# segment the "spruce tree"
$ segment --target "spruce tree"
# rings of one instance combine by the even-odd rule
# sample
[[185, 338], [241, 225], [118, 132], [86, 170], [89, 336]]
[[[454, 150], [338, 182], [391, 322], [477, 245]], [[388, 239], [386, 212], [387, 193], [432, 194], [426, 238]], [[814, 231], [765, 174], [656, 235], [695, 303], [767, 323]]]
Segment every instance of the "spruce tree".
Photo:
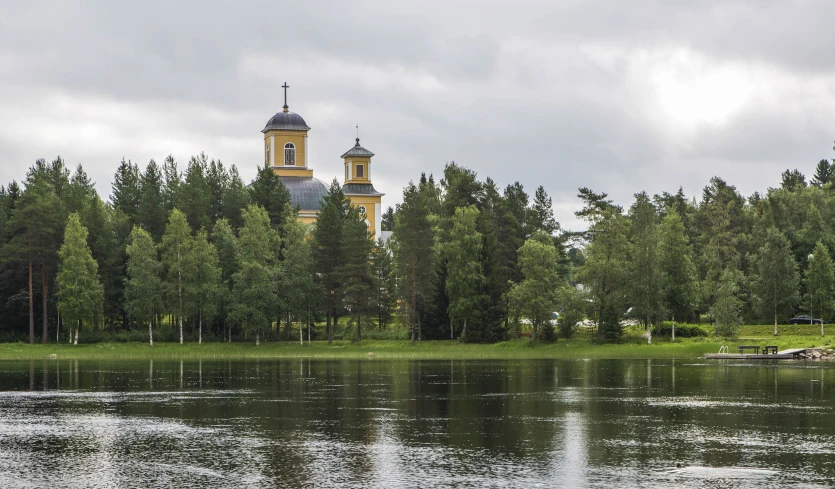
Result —
[[56, 284], [58, 292], [58, 310], [70, 325], [75, 325], [73, 344], [77, 344], [79, 336], [79, 330], [85, 322], [90, 323], [102, 312], [103, 298], [103, 287], [98, 276], [98, 266], [87, 245], [87, 231], [81, 223], [78, 214], [74, 213], [69, 216], [64, 236], [64, 242], [59, 252], [59, 271], [56, 278]]
[[687, 321], [692, 314], [695, 306], [697, 290], [696, 285], [696, 272], [691, 248], [689, 244], [681, 218], [675, 209], [668, 209], [661, 223], [659, 231], [659, 262], [664, 310], [668, 318], [672, 320], [672, 336], [675, 340], [675, 320]]
[[334, 180], [329, 188], [328, 195], [324, 198], [313, 235], [313, 255], [316, 271], [320, 279], [325, 297], [324, 303], [327, 317], [327, 337], [330, 345], [333, 336], [332, 323], [338, 307], [341, 303], [342, 281], [337, 269], [342, 262], [342, 238], [349, 207], [349, 203], [344, 195], [338, 182]]
[[391, 321], [393, 311], [396, 305], [394, 263], [389, 246], [379, 237], [373, 247], [371, 259], [372, 269], [374, 280], [372, 290], [372, 300], [378, 323], [378, 329], [383, 330]]
[[289, 192], [282, 182], [279, 176], [268, 166], [260, 167], [259, 165], [256, 178], [249, 187], [250, 195], [252, 203], [260, 206], [265, 209], [270, 218], [270, 221], [274, 229], [281, 230], [290, 211], [290, 196]]
[[209, 219], [211, 196], [206, 179], [208, 168], [207, 156], [202, 152], [199, 156], [192, 156], [186, 169], [183, 181], [179, 189], [177, 206], [185, 215], [192, 229], [198, 229], [210, 226]]
[[356, 341], [362, 341], [362, 318], [368, 311], [373, 282], [373, 278], [370, 260], [373, 244], [363, 217], [359, 213], [356, 207], [350, 205], [349, 210], [343, 225], [341, 249], [341, 261], [337, 267], [337, 272], [341, 286], [341, 294], [356, 320]]
[[141, 197], [140, 182], [140, 173], [137, 165], [123, 159], [117, 169], [112, 187], [111, 201], [114, 207], [122, 211], [129, 219], [132, 225], [137, 223], [138, 210]]
[[163, 176], [158, 166], [154, 160], [150, 160], [145, 171], [140, 177], [141, 197], [138, 209], [138, 224], [149, 233], [155, 242], [160, 242], [165, 229], [167, 212], [165, 205], [164, 185]]
[[760, 317], [766, 318], [772, 316], [774, 324], [773, 335], [777, 335], [778, 316], [784, 314], [786, 318], [792, 314], [798, 298], [799, 277], [796, 264], [791, 253], [790, 241], [775, 227], [770, 227], [766, 232], [763, 244], [756, 256], [754, 261], [756, 274], [753, 283], [754, 302]]

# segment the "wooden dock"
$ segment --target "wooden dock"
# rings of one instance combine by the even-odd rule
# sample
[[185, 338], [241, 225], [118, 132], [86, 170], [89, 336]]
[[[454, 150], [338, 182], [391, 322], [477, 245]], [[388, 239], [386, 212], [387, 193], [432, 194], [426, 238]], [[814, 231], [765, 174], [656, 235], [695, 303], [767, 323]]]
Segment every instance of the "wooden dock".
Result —
[[775, 354], [745, 354], [718, 353], [714, 354], [705, 354], [704, 359], [745, 360], [790, 360], [795, 358], [796, 355], [779, 353]]
[[779, 351], [775, 354], [751, 354], [727, 353], [705, 354], [704, 359], [710, 359], [739, 360], [788, 360], [797, 359], [801, 353], [802, 354], [812, 350], [821, 350], [821, 348], [798, 348]]

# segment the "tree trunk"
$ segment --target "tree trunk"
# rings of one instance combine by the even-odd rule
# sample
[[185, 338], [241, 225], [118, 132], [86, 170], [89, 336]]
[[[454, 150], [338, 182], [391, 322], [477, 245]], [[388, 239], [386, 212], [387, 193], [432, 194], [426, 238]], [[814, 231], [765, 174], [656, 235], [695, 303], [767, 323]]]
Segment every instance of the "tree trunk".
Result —
[[465, 338], [466, 334], [467, 324], [467, 318], [465, 317], [463, 322], [463, 326], [461, 336], [461, 338]]
[[777, 326], [777, 313], [775, 309], [774, 320], [774, 326], [773, 335], [776, 336], [778, 335]]
[[179, 307], [178, 316], [179, 330], [180, 344], [183, 345], [183, 330], [182, 315], [183, 307], [182, 294], [181, 271], [179, 268], [180, 266], [180, 253], [178, 248], [177, 258], [178, 270], [178, 291]]
[[81, 321], [79, 320], [77, 326], [76, 324], [74, 339], [73, 344], [76, 345], [78, 344], [79, 335], [80, 325], [81, 325]]
[[675, 339], [675, 318], [673, 314], [672, 319], [672, 341], [676, 340]]
[[362, 341], [361, 326], [361, 317], [359, 313], [357, 315], [357, 341], [360, 342]]
[[42, 265], [42, 306], [43, 310], [42, 323], [42, 344], [48, 344], [48, 291], [49, 287], [47, 279], [45, 265]]
[[153, 321], [151, 320], [149, 320], [149, 344], [152, 348], [153, 344], [153, 334], [152, 325]]
[[256, 346], [259, 346], [260, 344], [260, 337], [258, 331], [256, 334]]
[[33, 264], [30, 258], [28, 264], [29, 280], [28, 284], [29, 298], [29, 308], [30, 344], [34, 344], [34, 307], [33, 284]]
[[202, 311], [198, 311], [198, 320], [199, 344], [202, 344]]
[[298, 322], [299, 326], [299, 331], [300, 345], [302, 345], [304, 344], [303, 337], [303, 325], [301, 317], [300, 317]]
[[327, 335], [328, 345], [332, 345], [332, 310], [330, 306], [329, 305], [327, 312], [327, 321], [326, 325], [327, 331]]

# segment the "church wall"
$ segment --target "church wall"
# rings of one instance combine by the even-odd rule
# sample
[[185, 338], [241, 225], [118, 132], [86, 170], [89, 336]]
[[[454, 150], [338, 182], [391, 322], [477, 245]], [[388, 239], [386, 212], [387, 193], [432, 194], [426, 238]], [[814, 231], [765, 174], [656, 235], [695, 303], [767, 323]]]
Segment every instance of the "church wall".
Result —
[[354, 207], [358, 207], [361, 205], [366, 207], [366, 218], [369, 222], [369, 231], [376, 234], [378, 217], [378, 209], [381, 204], [381, 196], [375, 196], [349, 195], [346, 196]]
[[274, 145], [271, 156], [272, 161], [268, 163], [271, 166], [284, 166], [284, 146], [287, 142], [294, 143], [296, 150], [296, 158], [295, 156], [296, 167], [306, 167], [306, 161], [305, 132], [297, 131], [283, 131], [273, 130], [265, 133], [264, 142], [264, 156], [266, 157], [267, 146], [274, 141]]

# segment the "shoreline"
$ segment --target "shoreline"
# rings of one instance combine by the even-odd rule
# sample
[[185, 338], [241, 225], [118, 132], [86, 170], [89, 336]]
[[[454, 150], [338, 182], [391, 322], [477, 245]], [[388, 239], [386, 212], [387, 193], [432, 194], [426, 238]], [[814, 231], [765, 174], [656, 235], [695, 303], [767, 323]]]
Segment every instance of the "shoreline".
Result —
[[420, 341], [412, 345], [409, 341], [391, 340], [365, 340], [359, 343], [343, 340], [335, 341], [329, 346], [326, 341], [316, 341], [302, 345], [295, 342], [269, 342], [257, 346], [253, 343], [157, 343], [152, 347], [144, 343], [117, 343], [107, 342], [84, 345], [0, 343], [0, 360], [30, 360], [71, 359], [75, 360], [164, 359], [315, 359], [449, 360], [608, 359], [702, 358], [707, 353], [716, 353], [721, 345], [728, 345], [734, 351], [739, 344], [776, 344], [782, 348], [820, 346], [821, 337], [743, 338], [731, 341], [701, 340], [656, 341], [653, 345], [631, 342], [607, 344], [594, 344], [587, 340], [560, 341], [549, 344], [544, 343], [530, 344], [528, 340], [515, 340], [491, 344], [467, 344], [452, 340]]

